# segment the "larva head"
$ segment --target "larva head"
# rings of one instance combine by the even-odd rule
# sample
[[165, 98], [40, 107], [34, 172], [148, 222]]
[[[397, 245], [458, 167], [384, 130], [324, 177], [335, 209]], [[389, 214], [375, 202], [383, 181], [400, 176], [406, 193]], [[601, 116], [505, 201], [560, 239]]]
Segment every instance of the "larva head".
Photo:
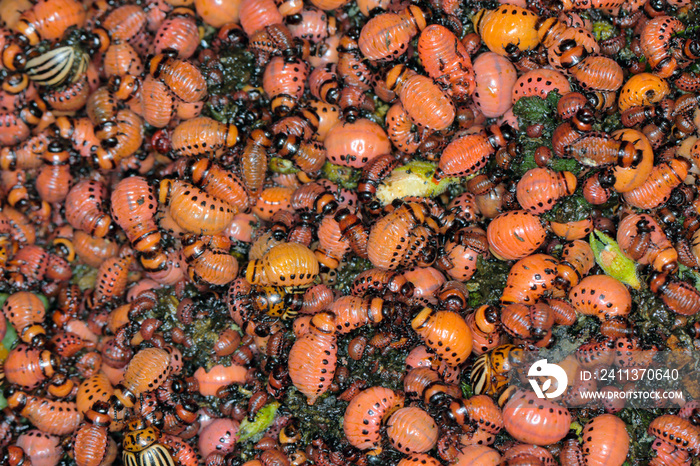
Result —
[[404, 65], [397, 65], [387, 72], [385, 83], [388, 89], [396, 93], [399, 93], [406, 79], [411, 75], [411, 71]]
[[109, 404], [103, 401], [98, 401], [93, 404], [92, 408], [85, 414], [86, 420], [97, 426], [107, 426], [111, 423], [111, 419], [108, 413], [109, 411]]
[[377, 298], [373, 298], [370, 303], [370, 308], [368, 314], [369, 319], [374, 323], [378, 323], [381, 322], [384, 316], [384, 312], [389, 312], [390, 308], [384, 306], [384, 300]]
[[428, 18], [426, 17], [426, 13], [417, 6], [412, 4], [411, 6], [407, 7], [405, 11], [407, 15], [409, 15], [413, 20], [418, 30], [421, 31], [427, 26], [427, 22]]
[[262, 260], [254, 260], [249, 262], [246, 271], [246, 280], [253, 285], [257, 284], [261, 284], [266, 282], [264, 269]]
[[149, 70], [153, 77], [157, 78], [159, 77], [163, 66], [171, 59], [165, 54], [158, 54], [151, 59], [149, 66]]
[[478, 32], [479, 30], [480, 24], [488, 12], [488, 10], [484, 9], [482, 9], [476, 13], [477, 14], [472, 17], [472, 21], [474, 28], [474, 30]]
[[331, 335], [336, 333], [336, 315], [329, 311], [324, 311], [313, 315], [311, 322], [311, 329], [323, 334], [327, 334]]
[[425, 307], [415, 316], [411, 323], [412, 327], [415, 331], [418, 331], [426, 326], [432, 315], [434, 315], [434, 310], [428, 307]]
[[172, 187], [173, 187], [173, 180], [165, 179], [161, 181], [159, 187], [159, 203], [167, 205], [170, 199]]
[[226, 146], [228, 147], [232, 147], [236, 145], [238, 141], [238, 130], [236, 126], [232, 124], [227, 125], [226, 142]]
[[7, 401], [8, 407], [14, 411], [18, 412], [23, 410], [27, 402], [28, 396], [25, 392], [18, 390], [12, 387], [10, 387], [5, 390], [4, 395]]
[[47, 339], [46, 334], [46, 330], [40, 325], [36, 324], [27, 327], [22, 331], [21, 338], [23, 342], [30, 344], [34, 346], [42, 346], [46, 343]]
[[576, 189], [577, 185], [577, 179], [575, 175], [570, 172], [566, 171], [562, 173], [562, 182], [565, 189], [567, 195], [573, 195]]

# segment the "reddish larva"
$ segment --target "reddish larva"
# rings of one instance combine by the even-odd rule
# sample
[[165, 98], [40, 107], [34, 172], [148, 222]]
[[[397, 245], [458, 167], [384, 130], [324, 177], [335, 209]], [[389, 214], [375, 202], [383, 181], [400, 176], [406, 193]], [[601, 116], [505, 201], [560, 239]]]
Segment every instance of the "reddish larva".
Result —
[[493, 125], [484, 133], [471, 134], [452, 141], [445, 149], [440, 158], [438, 169], [435, 174], [436, 179], [452, 176], [465, 176], [475, 173], [486, 165], [489, 159], [499, 147], [504, 147], [513, 136], [512, 130], [507, 126], [500, 127]]
[[521, 259], [532, 253], [543, 244], [546, 237], [546, 232], [539, 217], [526, 211], [512, 211], [501, 214], [491, 221], [487, 229], [487, 235], [490, 249], [495, 256], [504, 260], [514, 260]]
[[563, 438], [569, 430], [571, 415], [567, 409], [554, 402], [537, 398], [535, 394], [530, 392], [517, 391], [503, 409], [503, 415], [505, 428], [516, 440], [537, 445], [549, 445], [557, 442]]
[[145, 178], [139, 177], [128, 177], [118, 183], [111, 195], [111, 210], [114, 220], [125, 232], [134, 249], [143, 253], [154, 252], [160, 250], [161, 235], [154, 221], [154, 216], [157, 210], [158, 204], [155, 194]]
[[512, 100], [514, 104], [523, 97], [529, 97], [536, 96], [545, 99], [549, 93], [555, 91], [563, 95], [568, 94], [570, 90], [569, 82], [563, 74], [557, 71], [544, 69], [537, 69], [524, 74], [518, 79], [514, 85], [512, 93]]
[[177, 155], [191, 157], [207, 155], [213, 152], [216, 155], [221, 155], [225, 149], [232, 147], [238, 142], [238, 130], [235, 125], [230, 124], [226, 125], [210, 118], [206, 117], [198, 117], [181, 122], [173, 131], [171, 141], [173, 150]]
[[451, 31], [443, 26], [433, 24], [423, 30], [418, 41], [418, 52], [423, 65], [430, 77], [445, 86], [450, 88], [452, 95], [459, 100], [467, 99], [475, 90], [475, 76], [471, 60], [464, 46]]
[[267, 64], [263, 77], [263, 87], [265, 91], [272, 100], [271, 107], [274, 113], [280, 116], [285, 116], [291, 113], [297, 107], [297, 102], [303, 95], [305, 88], [305, 84], [309, 72], [306, 62], [299, 60], [286, 60], [281, 57], [273, 57], [271, 61]]
[[410, 6], [400, 13], [383, 13], [369, 20], [362, 29], [358, 43], [363, 55], [370, 60], [394, 60], [404, 53], [410, 40], [421, 30], [425, 28], [426, 20], [422, 11], [417, 6]]
[[13, 327], [23, 342], [35, 344], [40, 343], [44, 338], [46, 331], [42, 325], [45, 315], [45, 307], [43, 302], [34, 294], [29, 292], [23, 291], [11, 294], [3, 304], [2, 311], [5, 317]]
[[416, 407], [406, 407], [399, 409], [393, 413], [387, 422], [387, 434], [391, 443], [396, 449], [405, 453], [422, 453], [431, 450], [437, 442], [438, 438], [438, 428], [432, 417], [425, 411]]
[[442, 91], [430, 78], [418, 74], [402, 65], [398, 65], [389, 71], [386, 78], [387, 88], [397, 93], [402, 104], [411, 119], [417, 126], [431, 130], [439, 131], [448, 128], [454, 120], [456, 114], [456, 110], [451, 98]]
[[16, 410], [36, 427], [46, 433], [56, 435], [66, 435], [75, 431], [79, 425], [82, 417], [74, 402], [60, 401], [54, 401], [46, 398], [31, 396], [24, 392], [20, 391], [15, 391], [7, 397], [8, 405], [11, 409]]
[[453, 311], [435, 311], [426, 307], [414, 318], [411, 324], [413, 328], [433, 351], [451, 367], [457, 367], [471, 354], [472, 346], [472, 338], [471, 331], [463, 317]]
[[562, 197], [572, 195], [576, 189], [577, 183], [576, 177], [570, 172], [556, 172], [547, 168], [537, 168], [529, 170], [518, 182], [516, 194], [517, 194], [518, 201], [523, 208], [533, 214], [541, 214], [553, 208], [555, 203]]
[[335, 164], [356, 168], [362, 168], [380, 155], [391, 153], [391, 145], [389, 139], [381, 126], [367, 119], [359, 119], [353, 123], [342, 121], [338, 122], [329, 132], [324, 142], [328, 159]]
[[334, 315], [330, 313], [319, 313], [312, 318], [309, 332], [295, 341], [289, 354], [289, 374], [294, 386], [306, 396], [309, 405], [313, 405], [319, 397], [330, 387], [336, 370], [337, 358], [337, 341]]
[[150, 63], [150, 72], [153, 77], [162, 80], [177, 97], [185, 102], [195, 102], [203, 100], [207, 95], [207, 88], [206, 81], [197, 67], [190, 63], [185, 61], [173, 58], [161, 54], [155, 56]]
[[614, 317], [620, 316], [624, 317], [630, 313], [632, 305], [632, 301], [631, 296], [627, 288], [619, 281], [606, 275], [592, 275], [585, 278], [577, 285], [570, 290], [569, 297], [574, 307], [580, 312], [586, 315], [593, 315], [597, 317], [601, 320], [605, 320]]
[[532, 254], [520, 260], [514, 264], [509, 273], [505, 288], [501, 297], [502, 304], [517, 303], [532, 304], [549, 289], [553, 287], [555, 282], [557, 262], [553, 257], [543, 254]]
[[36, 3], [30, 8], [22, 13], [14, 28], [28, 39], [29, 43], [33, 46], [37, 45], [41, 40], [55, 41], [61, 38], [66, 30], [71, 27], [82, 27], [86, 19], [86, 13], [82, 4], [76, 0], [45, 0]]
[[347, 408], [343, 421], [343, 428], [349, 443], [355, 447], [364, 450], [378, 447], [381, 439], [380, 431], [382, 420], [385, 416], [399, 408], [403, 407], [404, 401], [403, 396], [387, 388], [375, 386], [361, 392], [353, 398]]
[[666, 273], [652, 275], [650, 287], [653, 292], [660, 296], [666, 306], [673, 311], [682, 315], [693, 315], [700, 312], [700, 294], [695, 287], [683, 281], [672, 278]]
[[220, 234], [231, 222], [236, 212], [229, 205], [188, 183], [177, 180], [163, 180], [160, 185], [159, 198], [160, 202], [170, 207], [170, 214], [177, 224], [189, 232], [208, 235]]
[[625, 462], [629, 448], [630, 440], [624, 421], [617, 417], [611, 414], [603, 414], [596, 417], [585, 426], [583, 432], [583, 443], [582, 447], [583, 459], [586, 465], [597, 466], [620, 466]]

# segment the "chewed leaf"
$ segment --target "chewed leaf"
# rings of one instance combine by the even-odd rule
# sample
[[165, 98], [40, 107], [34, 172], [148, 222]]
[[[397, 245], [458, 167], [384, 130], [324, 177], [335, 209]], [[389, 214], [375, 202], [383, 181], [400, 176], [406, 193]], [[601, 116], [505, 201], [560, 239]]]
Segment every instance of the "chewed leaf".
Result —
[[256, 442], [259, 438], [272, 423], [275, 417], [276, 412], [280, 405], [278, 402], [274, 401], [261, 408], [256, 414], [254, 419], [251, 423], [247, 418], [242, 420], [239, 431], [239, 441], [244, 442], [250, 439]]
[[616, 241], [606, 234], [598, 230], [594, 230], [590, 235], [589, 240], [590, 245], [594, 253], [596, 262], [603, 270], [608, 275], [635, 289], [641, 289], [641, 283], [637, 274], [636, 263], [624, 255]]
[[386, 206], [396, 199], [400, 199], [408, 196], [429, 197], [439, 196], [452, 184], [459, 183], [459, 178], [446, 178], [437, 183], [432, 179], [436, 169], [436, 164], [422, 161], [412, 161], [405, 165], [394, 169], [390, 176], [385, 179], [377, 189], [377, 198]]

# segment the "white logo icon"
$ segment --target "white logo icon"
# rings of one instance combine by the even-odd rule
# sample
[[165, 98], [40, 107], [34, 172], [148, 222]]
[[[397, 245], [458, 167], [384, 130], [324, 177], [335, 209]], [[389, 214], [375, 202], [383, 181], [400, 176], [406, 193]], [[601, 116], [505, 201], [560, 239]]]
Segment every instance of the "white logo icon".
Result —
[[[547, 362], [547, 359], [541, 359], [532, 364], [528, 372], [529, 381], [536, 395], [540, 398], [555, 398], [561, 396], [565, 391], [567, 386], [568, 380], [567, 374], [562, 367], [556, 364]], [[552, 378], [556, 380], [557, 384], [555, 392], [547, 393], [552, 384]], [[540, 386], [537, 380], [532, 377], [542, 378], [540, 377], [548, 377]]]

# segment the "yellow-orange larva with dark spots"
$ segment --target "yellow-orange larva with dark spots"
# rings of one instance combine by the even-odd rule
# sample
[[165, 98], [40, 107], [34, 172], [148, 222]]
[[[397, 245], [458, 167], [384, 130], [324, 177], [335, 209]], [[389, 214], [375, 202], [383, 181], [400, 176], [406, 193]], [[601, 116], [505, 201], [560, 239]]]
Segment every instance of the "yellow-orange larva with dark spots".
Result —
[[464, 318], [455, 312], [449, 311], [436, 311], [430, 308], [426, 307], [414, 318], [411, 324], [414, 330], [419, 334], [426, 344], [430, 348], [451, 367], [456, 367], [466, 360], [471, 353], [472, 347], [472, 334]]
[[246, 272], [246, 278], [252, 284], [258, 284], [300, 288], [308, 287], [313, 283], [319, 272], [319, 264], [313, 252], [306, 246], [296, 243], [283, 243], [272, 247], [265, 255], [262, 260], [256, 260], [249, 262]]

